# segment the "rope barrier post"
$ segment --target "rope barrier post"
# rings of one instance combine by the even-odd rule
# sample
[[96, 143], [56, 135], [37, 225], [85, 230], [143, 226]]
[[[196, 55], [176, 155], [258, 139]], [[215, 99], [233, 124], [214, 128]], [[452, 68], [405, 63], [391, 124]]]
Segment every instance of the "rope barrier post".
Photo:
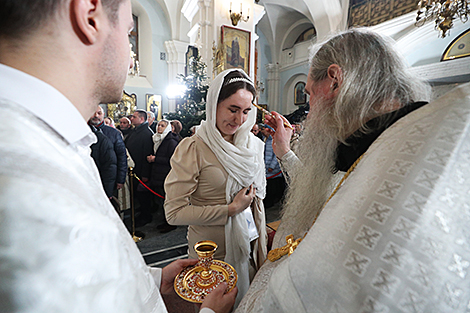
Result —
[[144, 239], [141, 237], [137, 237], [135, 234], [135, 216], [134, 199], [133, 180], [134, 173], [133, 172], [133, 168], [131, 167], [129, 168], [130, 186], [130, 199], [131, 207], [132, 227], [132, 237], [135, 243], [142, 241]]

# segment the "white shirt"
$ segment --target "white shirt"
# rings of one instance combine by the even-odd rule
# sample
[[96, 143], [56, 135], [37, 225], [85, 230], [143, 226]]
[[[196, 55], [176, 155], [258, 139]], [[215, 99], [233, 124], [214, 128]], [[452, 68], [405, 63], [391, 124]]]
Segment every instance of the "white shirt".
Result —
[[112, 207], [102, 189], [98, 173], [91, 157], [89, 146], [97, 140], [80, 114], [68, 99], [50, 85], [22, 72], [0, 64], [0, 110], [3, 121], [0, 126], [0, 241], [0, 312], [167, 312], [159, 292], [161, 270], [148, 268], [128, 232]]

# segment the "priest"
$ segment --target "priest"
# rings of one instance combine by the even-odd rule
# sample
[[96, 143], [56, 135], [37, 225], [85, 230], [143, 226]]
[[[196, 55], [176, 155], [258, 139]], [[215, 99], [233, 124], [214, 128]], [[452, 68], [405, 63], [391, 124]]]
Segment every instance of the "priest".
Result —
[[470, 87], [465, 85], [427, 105], [429, 88], [409, 73], [390, 43], [377, 34], [362, 30], [349, 30], [335, 36], [313, 49], [306, 90], [310, 97], [310, 110], [296, 156], [288, 147], [290, 131], [284, 128], [282, 117], [278, 114], [268, 121], [275, 129], [273, 146], [284, 170], [291, 179], [281, 223], [274, 239], [274, 249], [252, 283], [236, 312], [466, 312], [470, 299], [470, 233], [467, 226], [470, 221], [470, 167], [468, 161], [470, 134]]

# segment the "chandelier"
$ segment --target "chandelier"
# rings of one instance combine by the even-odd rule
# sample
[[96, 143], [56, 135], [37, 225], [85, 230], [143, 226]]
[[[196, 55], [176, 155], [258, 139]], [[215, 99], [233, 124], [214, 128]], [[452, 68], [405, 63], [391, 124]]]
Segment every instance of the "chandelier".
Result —
[[435, 1], [429, 0], [420, 0], [418, 6], [418, 10], [415, 25], [419, 27], [429, 20], [435, 19], [435, 28], [440, 31], [441, 38], [444, 38], [449, 30], [453, 27], [453, 20], [458, 17], [463, 23], [467, 22], [470, 11], [470, 0], [439, 0]]

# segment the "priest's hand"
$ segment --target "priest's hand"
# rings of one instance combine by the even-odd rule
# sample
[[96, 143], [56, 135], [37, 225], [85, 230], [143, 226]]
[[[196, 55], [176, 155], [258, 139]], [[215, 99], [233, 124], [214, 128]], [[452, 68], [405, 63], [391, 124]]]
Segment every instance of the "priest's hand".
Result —
[[228, 214], [229, 216], [233, 216], [243, 211], [250, 206], [255, 196], [255, 192], [256, 190], [253, 185], [249, 185], [251, 186], [244, 188], [240, 190], [233, 200], [228, 206]]
[[290, 149], [290, 140], [293, 134], [293, 130], [285, 126], [284, 123], [285, 121], [289, 126], [290, 124], [285, 117], [278, 113], [273, 111], [272, 114], [276, 117], [274, 118], [268, 115], [265, 116], [265, 123], [272, 127], [276, 131], [268, 130], [273, 138], [272, 146], [274, 152], [278, 158], [282, 158]]
[[233, 288], [231, 291], [226, 294], [224, 294], [227, 287], [227, 283], [223, 282], [219, 286], [206, 296], [204, 301], [201, 306], [201, 309], [205, 307], [212, 309], [215, 313], [228, 313], [232, 310], [238, 290], [237, 287]]
[[169, 294], [174, 293], [174, 279], [185, 267], [193, 265], [199, 261], [196, 259], [180, 259], [171, 263], [162, 269], [162, 273], [160, 290], [161, 294]]

